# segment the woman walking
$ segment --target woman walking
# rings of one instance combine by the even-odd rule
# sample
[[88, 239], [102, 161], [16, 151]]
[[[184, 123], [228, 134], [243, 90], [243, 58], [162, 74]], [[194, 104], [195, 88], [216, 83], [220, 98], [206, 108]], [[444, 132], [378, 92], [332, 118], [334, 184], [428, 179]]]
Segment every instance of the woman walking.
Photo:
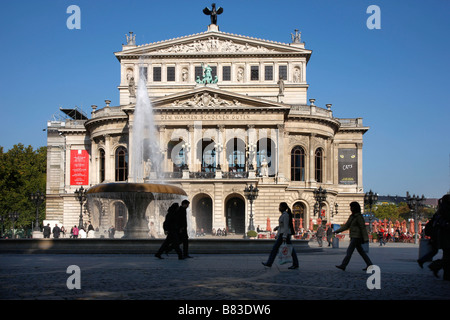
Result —
[[[266, 263], [263, 262], [262, 264], [267, 267], [271, 267], [274, 261], [280, 247], [282, 243], [292, 244], [290, 239], [292, 234], [294, 234], [294, 230], [292, 222], [292, 213], [286, 202], [281, 202], [279, 206], [279, 211], [281, 212], [281, 216], [279, 218], [279, 226], [275, 228], [278, 232], [277, 231], [276, 241], [273, 247], [268, 259]], [[288, 268], [290, 269], [296, 269], [299, 267], [298, 260], [294, 247], [292, 247], [291, 255], [293, 259], [293, 265]]]
[[372, 263], [370, 259], [362, 247], [362, 244], [369, 241], [368, 234], [367, 230], [366, 230], [364, 218], [362, 217], [361, 210], [360, 206], [358, 202], [353, 202], [349, 204], [352, 213], [346, 223], [340, 228], [333, 233], [337, 234], [350, 228], [350, 236], [351, 240], [349, 245], [347, 251], [346, 255], [341, 264], [336, 266], [338, 268], [344, 271], [350, 260], [353, 253], [356, 247], [358, 252], [364, 260], [367, 266], [362, 271], [366, 271], [367, 269]]

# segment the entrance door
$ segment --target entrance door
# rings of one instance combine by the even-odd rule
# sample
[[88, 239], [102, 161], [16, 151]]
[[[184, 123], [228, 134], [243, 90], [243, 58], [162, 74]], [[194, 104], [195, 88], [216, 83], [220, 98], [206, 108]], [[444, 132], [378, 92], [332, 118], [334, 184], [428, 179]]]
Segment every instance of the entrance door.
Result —
[[195, 220], [196, 228], [196, 233], [202, 233], [202, 228], [204, 233], [211, 234], [212, 230], [212, 200], [208, 195], [199, 199], [196, 203], [195, 209], [193, 212]]
[[227, 201], [226, 208], [226, 218], [227, 230], [232, 233], [239, 234], [245, 234], [245, 204], [244, 200], [238, 197], [233, 197]]
[[114, 205], [115, 213], [115, 227], [116, 231], [123, 231], [127, 221], [127, 217], [126, 208], [124, 204], [120, 202], [116, 202]]
[[294, 228], [295, 232], [299, 231], [301, 228], [305, 229], [305, 219], [304, 221], [305, 215], [304, 216], [305, 211], [305, 207], [304, 204], [300, 202], [296, 202], [293, 206], [293, 210], [292, 210], [294, 222]]

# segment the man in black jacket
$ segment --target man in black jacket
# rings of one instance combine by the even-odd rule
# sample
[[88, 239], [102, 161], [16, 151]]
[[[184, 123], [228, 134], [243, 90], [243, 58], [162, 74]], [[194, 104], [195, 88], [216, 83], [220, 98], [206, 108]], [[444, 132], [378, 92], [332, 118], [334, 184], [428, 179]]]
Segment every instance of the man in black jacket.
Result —
[[179, 233], [180, 240], [183, 244], [183, 258], [192, 258], [188, 253], [188, 243], [187, 222], [187, 209], [189, 206], [190, 202], [187, 200], [183, 200], [179, 209], [178, 210], [177, 215], [178, 223], [180, 234]]
[[170, 251], [173, 247], [178, 255], [178, 257], [181, 261], [183, 259], [182, 252], [179, 246], [180, 241], [179, 237], [180, 229], [179, 221], [178, 217], [179, 211], [178, 212], [179, 207], [178, 203], [175, 203], [170, 206], [163, 225], [164, 230], [167, 235], [165, 240], [158, 251], [154, 256], [162, 260], [161, 253]]
[[60, 236], [61, 229], [59, 228], [57, 224], [56, 224], [52, 231], [53, 233], [53, 237], [55, 238], [59, 238]]
[[50, 224], [47, 224], [47, 226], [44, 226], [43, 230], [43, 234], [44, 238], [50, 238], [51, 230]]

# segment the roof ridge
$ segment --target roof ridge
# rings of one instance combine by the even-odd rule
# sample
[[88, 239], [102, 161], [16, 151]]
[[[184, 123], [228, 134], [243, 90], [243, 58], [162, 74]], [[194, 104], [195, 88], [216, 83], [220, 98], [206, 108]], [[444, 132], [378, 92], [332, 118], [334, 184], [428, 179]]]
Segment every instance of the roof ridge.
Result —
[[269, 43], [284, 45], [289, 46], [289, 43], [287, 43], [276, 41], [265, 39], [259, 38], [243, 35], [226, 32], [220, 31], [212, 31], [206, 30], [208, 31], [205, 31], [188, 35], [177, 37], [172, 38], [164, 40], [137, 45], [138, 48], [141, 47], [158, 44], [162, 44], [168, 42], [176, 40], [180, 40], [195, 36], [211, 33], [211, 34], [216, 33], [238, 37], [252, 40], [261, 41]]

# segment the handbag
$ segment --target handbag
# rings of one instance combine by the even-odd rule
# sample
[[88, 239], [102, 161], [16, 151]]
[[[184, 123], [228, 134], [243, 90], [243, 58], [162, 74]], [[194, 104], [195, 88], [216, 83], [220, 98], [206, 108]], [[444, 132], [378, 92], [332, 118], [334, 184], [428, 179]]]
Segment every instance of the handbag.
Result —
[[369, 242], [365, 242], [361, 244], [362, 249], [363, 247], [364, 252], [368, 253], [369, 251]]
[[286, 264], [287, 263], [292, 262], [292, 255], [291, 257], [292, 249], [292, 245], [289, 245], [285, 243], [284, 243], [280, 246], [278, 254], [278, 261], [280, 265]]

